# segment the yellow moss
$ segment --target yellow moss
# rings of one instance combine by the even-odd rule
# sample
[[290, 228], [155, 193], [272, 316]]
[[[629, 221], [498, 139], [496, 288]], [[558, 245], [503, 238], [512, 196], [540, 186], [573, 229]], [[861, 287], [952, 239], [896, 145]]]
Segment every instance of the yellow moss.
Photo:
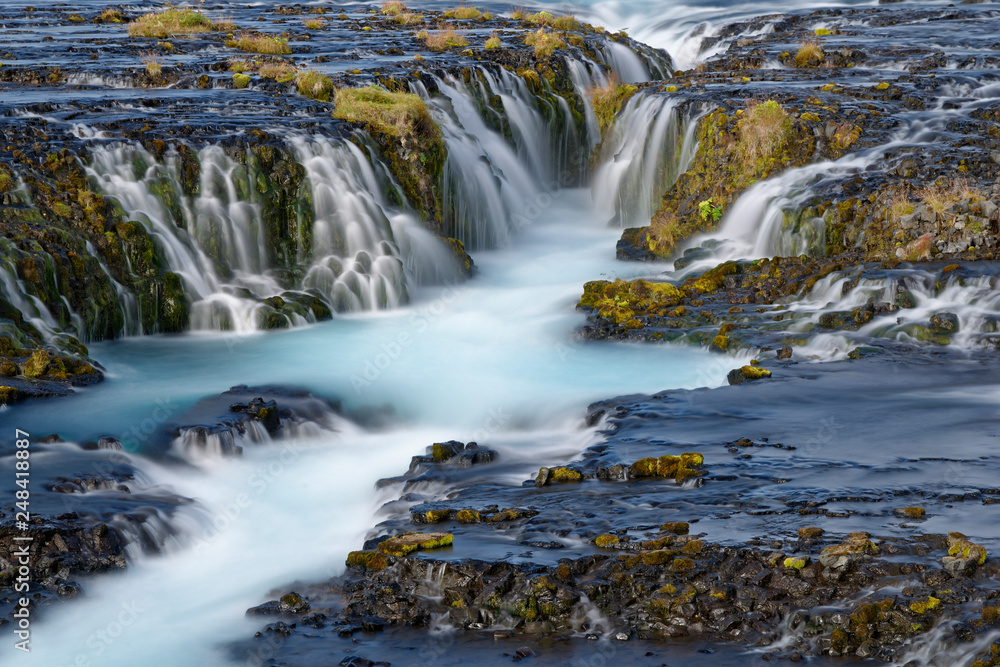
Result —
[[661, 527], [661, 531], [669, 532], [678, 535], [686, 535], [689, 531], [689, 524], [686, 522], [666, 522]]
[[916, 614], [922, 615], [936, 608], [940, 605], [940, 599], [930, 596], [924, 601], [916, 601], [911, 603], [909, 607], [912, 612]]
[[886, 82], [880, 82], [876, 87], [877, 90], [885, 90], [889, 88], [891, 86]]
[[438, 510], [429, 510], [424, 513], [424, 518], [427, 523], [437, 523], [448, 519], [450, 512], [446, 509], [440, 509]]
[[244, 74], [238, 73], [233, 74], [233, 81], [236, 88], [242, 89], [247, 87], [251, 81], [251, 77]]
[[691, 570], [695, 567], [695, 562], [688, 558], [679, 558], [674, 559], [672, 563], [671, 568], [674, 572], [681, 573], [689, 572]]
[[22, 372], [25, 377], [32, 378], [36, 378], [44, 375], [50, 364], [50, 358], [48, 353], [44, 350], [40, 350], [35, 351], [24, 364]]
[[616, 545], [620, 543], [620, 540], [618, 536], [610, 534], [604, 534], [596, 536], [594, 543], [599, 547], [606, 547]]
[[771, 371], [757, 366], [747, 365], [741, 367], [740, 370], [743, 376], [749, 380], [757, 380], [769, 377], [772, 375]]
[[392, 537], [378, 544], [378, 551], [391, 556], [406, 556], [418, 550], [429, 550], [451, 545], [453, 541], [453, 535], [449, 533], [404, 533], [404, 534]]
[[728, 336], [722, 335], [716, 335], [712, 340], [711, 344], [711, 348], [720, 351], [726, 351], [729, 345], [729, 340]]
[[950, 556], [965, 558], [974, 558], [977, 564], [981, 565], [986, 562], [987, 554], [987, 550], [983, 546], [972, 543], [968, 538], [960, 533], [953, 532], [948, 535], [949, 552]]
[[897, 509], [896, 512], [899, 515], [904, 516], [909, 518], [920, 519], [925, 517], [926, 513], [925, 509], [920, 507], [906, 507]]
[[681, 548], [682, 552], [686, 554], [696, 555], [700, 554], [704, 546], [704, 541], [695, 539], [688, 542]]
[[456, 520], [461, 523], [471, 524], [472, 523], [480, 523], [482, 520], [480, 514], [477, 510], [465, 509], [457, 511], [456, 515]]
[[371, 551], [353, 551], [348, 554], [346, 563], [348, 566], [363, 567], [369, 570], [376, 571], [382, 570], [388, 565], [384, 555], [376, 550]]
[[809, 561], [808, 557], [789, 557], [784, 559], [783, 566], [787, 569], [802, 570], [807, 565]]
[[648, 551], [641, 553], [640, 557], [643, 564], [650, 566], [662, 565], [674, 561], [675, 552], [671, 550], [663, 549], [662, 550]]

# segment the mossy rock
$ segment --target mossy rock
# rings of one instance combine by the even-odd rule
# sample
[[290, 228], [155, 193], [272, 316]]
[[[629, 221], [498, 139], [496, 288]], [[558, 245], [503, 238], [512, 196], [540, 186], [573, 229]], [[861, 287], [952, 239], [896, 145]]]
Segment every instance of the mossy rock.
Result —
[[377, 548], [379, 552], [387, 555], [399, 557], [406, 556], [419, 550], [429, 550], [449, 546], [453, 543], [453, 535], [449, 533], [405, 533], [401, 535], [392, 537], [379, 543]]
[[659, 457], [650, 457], [639, 460], [630, 465], [628, 474], [629, 478], [667, 478], [682, 482], [686, 479], [704, 474], [700, 469], [704, 462], [703, 455], [696, 453], [685, 453], [680, 455], [666, 455]]

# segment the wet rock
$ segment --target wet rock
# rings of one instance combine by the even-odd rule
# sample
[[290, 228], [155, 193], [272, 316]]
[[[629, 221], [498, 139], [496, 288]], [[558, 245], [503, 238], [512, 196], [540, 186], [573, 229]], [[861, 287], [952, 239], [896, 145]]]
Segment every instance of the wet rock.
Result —
[[936, 313], [930, 317], [930, 321], [932, 328], [937, 332], [950, 335], [957, 332], [959, 328], [959, 322], [956, 314], [948, 312]]
[[757, 366], [747, 365], [740, 368], [730, 371], [727, 376], [727, 380], [730, 385], [734, 385], [743, 384], [771, 377], [771, 371]]

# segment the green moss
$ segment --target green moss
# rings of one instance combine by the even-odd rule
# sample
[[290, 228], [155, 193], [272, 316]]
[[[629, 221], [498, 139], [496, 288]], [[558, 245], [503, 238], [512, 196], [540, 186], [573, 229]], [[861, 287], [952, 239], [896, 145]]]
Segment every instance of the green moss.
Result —
[[0, 386], [0, 405], [6, 405], [15, 402], [19, 397], [19, 391], [17, 388], [6, 386]]
[[424, 519], [426, 523], [436, 523], [444, 521], [448, 519], [450, 514], [450, 511], [446, 509], [441, 509], [439, 510], [429, 510], [424, 513]]
[[617, 324], [622, 324], [638, 317], [654, 315], [663, 316], [685, 296], [676, 286], [665, 282], [651, 282], [640, 279], [632, 281], [617, 280], [613, 282], [603, 281], [594, 281], [586, 283], [578, 307], [596, 309], [598, 316]]
[[723, 352], [727, 350], [729, 345], [729, 340], [728, 336], [722, 335], [716, 335], [712, 340], [711, 344], [711, 348], [714, 350]]
[[769, 370], [756, 366], [748, 365], [740, 368], [739, 371], [747, 380], [757, 380], [770, 377], [773, 374]]
[[671, 565], [671, 570], [676, 573], [687, 573], [694, 569], [695, 565], [694, 561], [688, 558], [675, 558]]
[[233, 81], [236, 88], [241, 89], [245, 88], [249, 85], [251, 81], [251, 77], [241, 73], [237, 73], [233, 75]]
[[629, 467], [629, 478], [672, 478], [680, 482], [688, 478], [700, 475], [702, 471], [698, 470], [703, 464], [703, 455], [695, 453], [686, 453], [679, 456], [665, 455], [657, 458], [651, 457], [638, 460]]
[[678, 535], [687, 535], [689, 531], [689, 524], [686, 522], [668, 522], [661, 525], [661, 530], [667, 532]]

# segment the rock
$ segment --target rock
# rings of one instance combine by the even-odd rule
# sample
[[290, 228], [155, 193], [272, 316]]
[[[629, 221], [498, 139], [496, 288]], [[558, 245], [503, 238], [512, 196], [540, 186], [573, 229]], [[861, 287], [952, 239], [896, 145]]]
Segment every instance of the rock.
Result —
[[771, 371], [757, 366], [748, 365], [728, 372], [727, 379], [729, 385], [738, 385], [771, 377]]
[[308, 612], [310, 607], [307, 601], [293, 591], [279, 598], [281, 600], [273, 600], [249, 609], [245, 612], [247, 616], [293, 616], [302, 614]]
[[902, 508], [897, 508], [893, 511], [895, 515], [904, 518], [919, 519], [923, 519], [926, 513], [924, 509], [919, 507], [906, 507]]
[[778, 349], [776, 354], [778, 359], [784, 360], [785, 359], [791, 359], [793, 352], [791, 346], [785, 345]]
[[555, 483], [578, 482], [583, 481], [583, 474], [575, 469], [563, 466], [559, 466], [553, 468], [541, 467], [535, 480], [535, 485], [540, 487], [549, 485]]
[[958, 331], [959, 327], [959, 321], [956, 313], [945, 312], [933, 314], [930, 319], [931, 326], [935, 332], [946, 334], [952, 334]]

